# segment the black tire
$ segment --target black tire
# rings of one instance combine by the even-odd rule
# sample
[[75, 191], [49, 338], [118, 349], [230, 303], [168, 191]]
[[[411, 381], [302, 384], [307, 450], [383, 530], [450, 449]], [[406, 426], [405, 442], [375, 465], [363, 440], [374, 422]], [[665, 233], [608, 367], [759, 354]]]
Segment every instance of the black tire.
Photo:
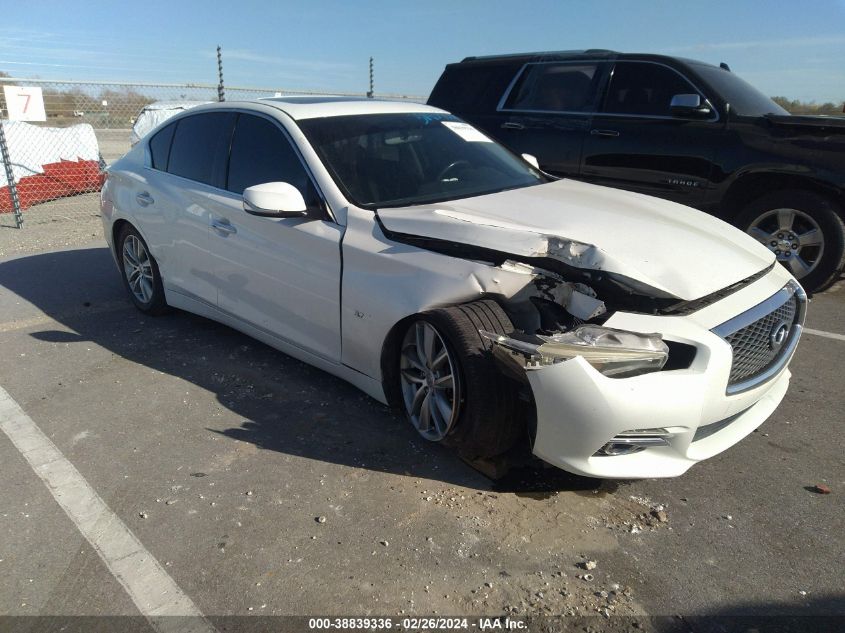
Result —
[[[116, 251], [123, 285], [130, 299], [139, 311], [152, 316], [157, 316], [167, 313], [170, 309], [166, 302], [161, 277], [157, 263], [149, 251], [149, 247], [135, 228], [127, 224], [122, 229], [119, 234], [116, 246]], [[124, 255], [124, 246], [130, 238], [139, 240], [148, 255], [152, 277], [152, 293], [149, 299], [145, 301], [138, 297], [130, 286], [126, 269], [127, 265]]]
[[822, 291], [837, 280], [845, 262], [845, 227], [842, 220], [842, 208], [828, 197], [811, 191], [799, 190], [782, 190], [767, 194], [753, 201], [744, 208], [736, 219], [736, 225], [747, 233], [757, 219], [774, 210], [784, 208], [797, 210], [809, 216], [818, 226], [823, 236], [824, 246], [814, 268], [807, 274], [801, 277], [796, 276], [808, 292]]
[[[490, 299], [471, 303], [429, 311], [419, 315], [418, 319], [426, 321], [434, 327], [457, 362], [461, 390], [459, 415], [449, 432], [439, 443], [453, 447], [466, 459], [487, 458], [501, 455], [511, 448], [524, 431], [518, 415], [516, 387], [498, 371], [490, 350], [491, 344], [479, 334], [479, 329], [501, 334], [513, 332], [511, 321], [500, 305]], [[408, 327], [414, 327], [415, 319]]]

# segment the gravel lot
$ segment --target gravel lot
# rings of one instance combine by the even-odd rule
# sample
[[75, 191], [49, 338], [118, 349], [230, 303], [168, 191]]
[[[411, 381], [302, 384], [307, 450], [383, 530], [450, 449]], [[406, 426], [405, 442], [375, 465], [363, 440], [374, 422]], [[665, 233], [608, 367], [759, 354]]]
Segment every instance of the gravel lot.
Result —
[[[421, 440], [401, 417], [342, 382], [216, 323], [180, 312], [152, 320], [137, 313], [126, 300], [95, 214], [84, 212], [68, 221], [42, 210], [44, 219], [21, 230], [0, 227], [0, 384], [205, 615], [561, 615], [592, 630], [709, 630], [694, 615], [801, 616], [794, 630], [817, 630], [807, 615], [845, 615], [842, 574], [845, 563], [845, 474], [839, 433], [845, 409], [839, 372], [845, 355], [845, 340], [806, 334], [793, 364], [793, 382], [785, 402], [762, 428], [735, 447], [673, 480], [604, 483], [541, 468], [523, 470], [500, 482], [491, 481], [447, 451]], [[132, 600], [6, 435], [0, 435], [0, 613], [12, 615], [138, 615]], [[842, 283], [811, 301], [809, 328], [845, 335]], [[832, 494], [814, 493], [814, 484], [827, 484]]]

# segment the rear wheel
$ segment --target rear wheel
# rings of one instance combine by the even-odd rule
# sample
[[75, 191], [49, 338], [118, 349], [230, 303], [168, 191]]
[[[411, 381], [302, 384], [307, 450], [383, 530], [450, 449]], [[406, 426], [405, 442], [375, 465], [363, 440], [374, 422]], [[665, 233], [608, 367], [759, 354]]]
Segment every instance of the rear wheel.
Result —
[[134, 227], [127, 224], [120, 233], [118, 240], [117, 249], [124, 285], [132, 301], [139, 310], [150, 315], [159, 315], [168, 311], [160, 274], [157, 263], [150, 253], [146, 243]]
[[404, 333], [398, 355], [399, 383], [406, 415], [414, 427], [425, 439], [456, 447], [464, 457], [471, 459], [497, 456], [511, 448], [522, 431], [517, 414], [515, 388], [498, 370], [490, 352], [490, 343], [479, 334], [479, 329], [502, 334], [510, 333], [513, 328], [509, 318], [495, 301], [485, 300], [462, 305], [425, 312], [409, 323]]
[[841, 270], [845, 253], [845, 227], [840, 216], [841, 210], [833, 201], [814, 192], [795, 190], [773, 192], [747, 205], [738, 219], [738, 225], [776, 254], [778, 260], [810, 291], [818, 291], [824, 289], [836, 280]]

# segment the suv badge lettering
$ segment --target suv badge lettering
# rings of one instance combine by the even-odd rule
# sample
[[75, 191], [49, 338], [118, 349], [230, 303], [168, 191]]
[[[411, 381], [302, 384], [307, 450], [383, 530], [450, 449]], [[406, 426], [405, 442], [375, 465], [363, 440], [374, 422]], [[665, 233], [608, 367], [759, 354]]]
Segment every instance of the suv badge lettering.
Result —
[[695, 188], [699, 186], [699, 182], [694, 180], [685, 179], [677, 178], [668, 178], [668, 184], [673, 185], [691, 187]]

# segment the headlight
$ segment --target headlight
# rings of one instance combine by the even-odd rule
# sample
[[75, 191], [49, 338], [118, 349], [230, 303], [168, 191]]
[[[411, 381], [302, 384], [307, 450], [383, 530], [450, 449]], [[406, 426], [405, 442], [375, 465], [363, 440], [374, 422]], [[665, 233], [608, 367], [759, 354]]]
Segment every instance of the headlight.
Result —
[[521, 340], [480, 330], [481, 335], [495, 343], [494, 348], [503, 348], [526, 369], [532, 370], [581, 356], [604, 375], [614, 377], [628, 377], [660, 370], [668, 359], [668, 348], [659, 334], [642, 334], [592, 325], [583, 325], [569, 332], [547, 336], [538, 335], [539, 343]]

